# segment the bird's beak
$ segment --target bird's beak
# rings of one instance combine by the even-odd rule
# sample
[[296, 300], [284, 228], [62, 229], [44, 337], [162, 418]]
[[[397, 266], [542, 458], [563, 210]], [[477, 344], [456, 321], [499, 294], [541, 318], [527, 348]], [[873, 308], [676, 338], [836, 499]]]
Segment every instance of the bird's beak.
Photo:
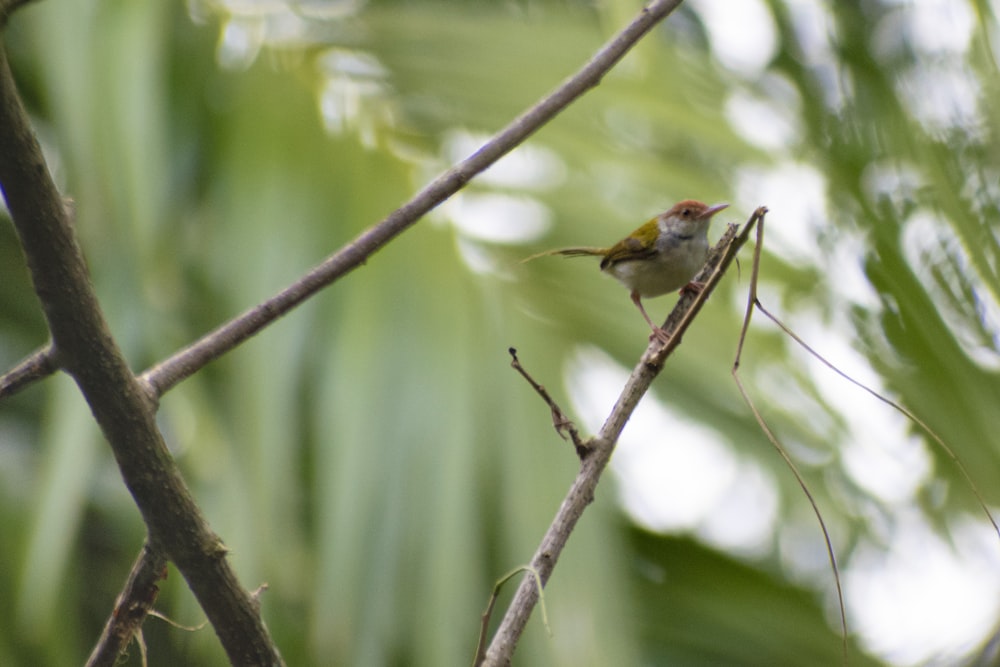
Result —
[[701, 218], [706, 219], [711, 217], [724, 209], [728, 208], [728, 203], [720, 203], [722, 204], [717, 204], [710, 207], [702, 214]]

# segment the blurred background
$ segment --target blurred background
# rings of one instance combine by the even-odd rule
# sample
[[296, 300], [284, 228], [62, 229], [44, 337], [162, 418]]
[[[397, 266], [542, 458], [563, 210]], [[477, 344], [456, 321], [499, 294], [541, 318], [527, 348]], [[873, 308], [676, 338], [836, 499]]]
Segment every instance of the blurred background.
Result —
[[[681, 7], [576, 105], [351, 275], [164, 397], [159, 420], [186, 477], [250, 590], [267, 581], [262, 611], [288, 663], [298, 665], [454, 665], [471, 663], [481, 614], [495, 579], [528, 560], [578, 469], [572, 449], [553, 433], [547, 409], [509, 365], [508, 346], [588, 433], [600, 428], [649, 333], [623, 289], [585, 260], [519, 260], [548, 246], [609, 244], [682, 198], [731, 203], [709, 236], [768, 205], [760, 298], [833, 364], [920, 415], [960, 457], [995, 514], [1000, 513], [1000, 306], [997, 25], [995, 3], [969, 0], [692, 0]], [[112, 329], [137, 372], [283, 287], [394, 208], [573, 72], [640, 9], [634, 1], [411, 2], [382, 0], [151, 3], [39, 1], [18, 12], [3, 35], [21, 91], [60, 187], [76, 201], [76, 226]], [[545, 590], [550, 635], [536, 610], [514, 658], [518, 665], [836, 665], [842, 661], [836, 593], [819, 526], [805, 498], [742, 402], [730, 377], [749, 282], [750, 247], [739, 271], [731, 270], [627, 427], [612, 467]], [[834, 374], [758, 315], [742, 358], [741, 375], [760, 410], [801, 468], [828, 524], [844, 582], [853, 665], [998, 664], [994, 642], [1000, 617], [1000, 541], [951, 459], [900, 414]], [[89, 652], [143, 540], [144, 527], [85, 404], [68, 377], [52, 377], [0, 405], [0, 665], [79, 665]], [[44, 323], [5, 210], [0, 228], [0, 367], [7, 368], [47, 340]], [[211, 628], [189, 633], [152, 618], [143, 626], [151, 665], [225, 665]], [[172, 567], [157, 608], [185, 626], [204, 619], [182, 579]], [[661, 320], [673, 296], [646, 303]]]

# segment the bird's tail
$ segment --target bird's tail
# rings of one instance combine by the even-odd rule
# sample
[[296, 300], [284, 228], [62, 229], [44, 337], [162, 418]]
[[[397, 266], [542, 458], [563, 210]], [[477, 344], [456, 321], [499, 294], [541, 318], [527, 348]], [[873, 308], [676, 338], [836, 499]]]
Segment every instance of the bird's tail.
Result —
[[607, 248], [591, 247], [568, 247], [559, 249], [549, 250], [529, 256], [521, 261], [521, 264], [541, 257], [547, 256], [560, 255], [569, 257], [586, 256], [599, 256], [603, 257], [607, 252]]

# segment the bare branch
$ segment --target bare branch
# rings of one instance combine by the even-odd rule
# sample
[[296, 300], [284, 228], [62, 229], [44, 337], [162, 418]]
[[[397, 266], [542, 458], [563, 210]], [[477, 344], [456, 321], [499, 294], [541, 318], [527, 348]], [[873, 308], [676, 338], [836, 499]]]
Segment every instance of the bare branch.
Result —
[[[705, 285], [699, 294], [682, 296], [668, 318], [663, 328], [671, 337], [666, 345], [653, 340], [632, 372], [615, 406], [596, 437], [591, 440], [588, 456], [583, 459], [581, 468], [535, 553], [530, 564], [543, 585], [547, 582], [569, 537], [582, 514], [593, 498], [595, 489], [609, 461], [625, 424], [662, 368], [666, 356], [679, 345], [683, 334], [747, 239], [750, 230], [767, 210], [762, 207], [756, 210], [739, 235], [732, 224], [710, 253], [707, 263], [694, 280]], [[521, 581], [487, 651], [484, 665], [496, 667], [509, 665], [516, 645], [539, 598], [533, 577], [525, 576]]]
[[9, 371], [0, 376], [0, 400], [13, 395], [29, 386], [36, 381], [58, 371], [58, 362], [55, 347], [50, 343], [37, 350], [23, 360]]
[[749, 325], [754, 310], [759, 310], [804, 350], [836, 374], [903, 415], [927, 434], [951, 459], [971, 489], [977, 501], [999, 538], [1000, 528], [986, 502], [984, 497], [965, 466], [951, 447], [927, 424], [906, 408], [844, 372], [807, 343], [761, 303], [757, 291], [761, 252], [763, 244], [763, 221], [758, 232], [744, 321], [740, 334], [732, 375], [740, 393], [766, 437], [786, 463], [809, 502], [820, 524], [833, 573], [838, 597], [843, 644], [843, 655], [844, 665], [848, 663], [848, 649], [846, 611], [839, 571], [829, 532], [819, 509], [800, 472], [767, 424], [741, 382], [738, 371]]
[[140, 377], [151, 397], [157, 398], [210, 362], [242, 343], [322, 289], [366, 262], [374, 253], [464, 186], [469, 181], [525, 140], [572, 102], [600, 82], [601, 78], [624, 56], [637, 41], [678, 6], [682, 0], [654, 0], [624, 29], [609, 42], [584, 66], [543, 99], [518, 117], [469, 157], [434, 180], [410, 200], [379, 223], [371, 227], [277, 295], [241, 314], [167, 359], [146, 370]]

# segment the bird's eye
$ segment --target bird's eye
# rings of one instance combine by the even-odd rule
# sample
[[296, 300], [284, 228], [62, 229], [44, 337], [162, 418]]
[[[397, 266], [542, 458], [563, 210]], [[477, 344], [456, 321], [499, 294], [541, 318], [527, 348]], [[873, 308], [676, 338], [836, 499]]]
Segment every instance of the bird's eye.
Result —
[[689, 217], [691, 214], [691, 210], [686, 208], [684, 210], [683, 208], [682, 215], [685, 217]]

